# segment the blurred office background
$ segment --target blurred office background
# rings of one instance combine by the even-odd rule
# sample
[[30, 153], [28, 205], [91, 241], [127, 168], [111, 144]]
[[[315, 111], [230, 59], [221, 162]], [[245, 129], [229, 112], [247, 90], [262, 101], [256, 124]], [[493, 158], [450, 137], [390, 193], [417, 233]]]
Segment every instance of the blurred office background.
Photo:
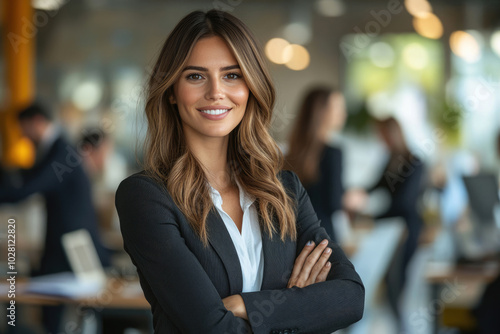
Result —
[[[395, 315], [385, 292], [393, 287], [387, 277], [406, 235], [405, 230], [390, 230], [393, 240], [380, 239], [381, 244], [389, 244], [373, 282], [374, 291], [366, 305], [366, 327], [350, 328], [351, 332], [378, 333], [474, 333], [478, 325], [474, 311], [487, 285], [498, 274], [498, 248], [481, 249], [480, 242], [469, 235], [486, 226], [494, 236], [498, 234], [498, 216], [495, 212], [500, 168], [500, 2], [495, 0], [349, 0], [218, 0], [214, 1], [134, 0], [4, 0], [0, 9], [0, 133], [2, 170], [28, 168], [34, 163], [35, 151], [31, 143], [23, 137], [16, 116], [18, 111], [34, 100], [44, 101], [75, 146], [87, 128], [101, 128], [112, 140], [114, 146], [106, 154], [103, 169], [91, 177], [102, 242], [112, 253], [112, 274], [133, 283], [135, 270], [122, 248], [118, 219], [114, 206], [114, 193], [120, 181], [140, 169], [141, 143], [147, 128], [143, 114], [145, 82], [164, 39], [179, 20], [192, 10], [222, 9], [236, 15], [250, 27], [265, 49], [277, 91], [277, 100], [271, 132], [285, 152], [288, 146], [288, 137], [306, 90], [318, 85], [338, 86], [345, 98], [348, 119], [343, 130], [331, 139], [343, 149], [343, 179], [344, 189], [367, 189], [382, 176], [389, 153], [373, 123], [391, 117], [399, 122], [409, 150], [425, 167], [418, 193], [417, 210], [423, 222], [417, 249], [408, 265], [405, 287]], [[6, 268], [7, 248], [6, 220], [14, 215], [17, 221], [17, 264], [18, 278], [28, 275], [38, 264], [45, 229], [43, 197], [36, 194], [19, 203], [1, 205], [0, 263]], [[367, 246], [371, 255], [378, 251], [377, 241], [371, 246], [366, 243], [380, 225], [375, 218], [391, 197], [382, 191], [351, 198], [358, 210], [344, 210], [335, 221], [338, 241], [360, 266], [369, 265], [370, 258], [355, 258]], [[476, 192], [479, 203], [495, 197], [490, 210], [492, 222], [480, 222], [472, 206], [471, 191], [463, 177], [486, 176], [494, 185], [493, 193]], [[139, 307], [98, 315], [106, 302], [102, 302], [93, 326], [100, 326], [111, 318], [140, 316], [123, 330], [129, 333], [147, 332], [149, 319]], [[41, 333], [39, 304], [25, 300], [17, 321], [26, 333]], [[66, 310], [65, 318], [80, 329], [82, 319]], [[411, 175], [412, 162], [403, 165]], [[129, 283], [127, 293], [136, 293], [131, 287], [136, 285]], [[2, 320], [0, 332], [8, 329]], [[454, 271], [460, 263], [464, 271]]]

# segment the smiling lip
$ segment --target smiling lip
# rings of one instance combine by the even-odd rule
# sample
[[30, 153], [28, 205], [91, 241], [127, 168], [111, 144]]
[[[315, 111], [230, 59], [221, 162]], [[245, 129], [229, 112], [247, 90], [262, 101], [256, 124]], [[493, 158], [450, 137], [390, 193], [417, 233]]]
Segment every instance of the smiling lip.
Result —
[[206, 118], [212, 120], [219, 120], [225, 118], [227, 115], [232, 109], [232, 108], [225, 106], [220, 105], [216, 105], [214, 106], [210, 106], [199, 108], [197, 108], [201, 115]]

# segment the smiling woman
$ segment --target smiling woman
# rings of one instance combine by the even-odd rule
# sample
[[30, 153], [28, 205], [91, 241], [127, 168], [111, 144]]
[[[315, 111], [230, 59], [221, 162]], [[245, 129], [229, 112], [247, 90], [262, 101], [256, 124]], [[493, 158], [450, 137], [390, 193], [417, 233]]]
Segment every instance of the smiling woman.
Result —
[[136, 266], [144, 293], [152, 308], [155, 333], [329, 333], [359, 320], [363, 314], [364, 290], [361, 280], [340, 248], [332, 242], [321, 225], [296, 174], [282, 169], [283, 156], [268, 131], [275, 99], [275, 91], [260, 47], [248, 29], [240, 20], [225, 12], [212, 10], [206, 13], [198, 11], [189, 14], [178, 23], [165, 42], [148, 84], [148, 94], [145, 111], [148, 122], [144, 170], [125, 179], [116, 192], [116, 202], [125, 248]]

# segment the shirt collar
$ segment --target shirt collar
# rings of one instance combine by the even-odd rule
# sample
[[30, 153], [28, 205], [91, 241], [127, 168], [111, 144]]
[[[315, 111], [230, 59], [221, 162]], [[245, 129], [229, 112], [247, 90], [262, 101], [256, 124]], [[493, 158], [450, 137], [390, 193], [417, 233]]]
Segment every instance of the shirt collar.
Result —
[[43, 134], [39, 146], [38, 144], [37, 153], [38, 157], [41, 158], [46, 154], [56, 140], [61, 134], [61, 130], [59, 126], [55, 124], [49, 124], [46, 130]]
[[[246, 192], [241, 185], [237, 179], [236, 183], [239, 189], [239, 193], [240, 205], [243, 211], [245, 211], [255, 200], [255, 198], [249, 194], [246, 193]], [[222, 197], [221, 196], [219, 192], [209, 184], [210, 189], [210, 193], [212, 200], [216, 206], [221, 208], [223, 203]]]

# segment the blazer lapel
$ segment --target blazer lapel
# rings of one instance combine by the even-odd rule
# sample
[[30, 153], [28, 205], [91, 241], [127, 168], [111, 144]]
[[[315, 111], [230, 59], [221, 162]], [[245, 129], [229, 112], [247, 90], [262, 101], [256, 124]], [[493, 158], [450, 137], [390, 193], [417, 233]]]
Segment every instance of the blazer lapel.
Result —
[[209, 242], [212, 246], [222, 261], [225, 267], [230, 287], [230, 295], [236, 294], [242, 291], [243, 283], [242, 271], [236, 249], [223, 221], [218, 212], [214, 207], [210, 212], [207, 218], [207, 228], [209, 236]]
[[296, 247], [296, 243], [289, 239], [285, 242], [282, 242], [279, 234], [273, 233], [272, 240], [269, 236], [261, 227], [262, 242], [262, 246], [264, 258], [264, 269], [261, 290], [281, 289], [286, 287], [289, 278], [291, 274], [291, 269], [295, 260]]
[[[262, 248], [264, 256], [264, 269], [261, 290], [267, 290], [273, 287], [269, 285], [276, 280], [276, 276], [277, 270], [282, 265], [276, 261], [280, 258], [277, 256], [281, 250], [280, 247], [281, 242], [274, 242], [270, 238], [267, 232], [261, 228], [262, 242]], [[273, 233], [273, 239], [278, 238], [279, 240], [279, 236]]]

